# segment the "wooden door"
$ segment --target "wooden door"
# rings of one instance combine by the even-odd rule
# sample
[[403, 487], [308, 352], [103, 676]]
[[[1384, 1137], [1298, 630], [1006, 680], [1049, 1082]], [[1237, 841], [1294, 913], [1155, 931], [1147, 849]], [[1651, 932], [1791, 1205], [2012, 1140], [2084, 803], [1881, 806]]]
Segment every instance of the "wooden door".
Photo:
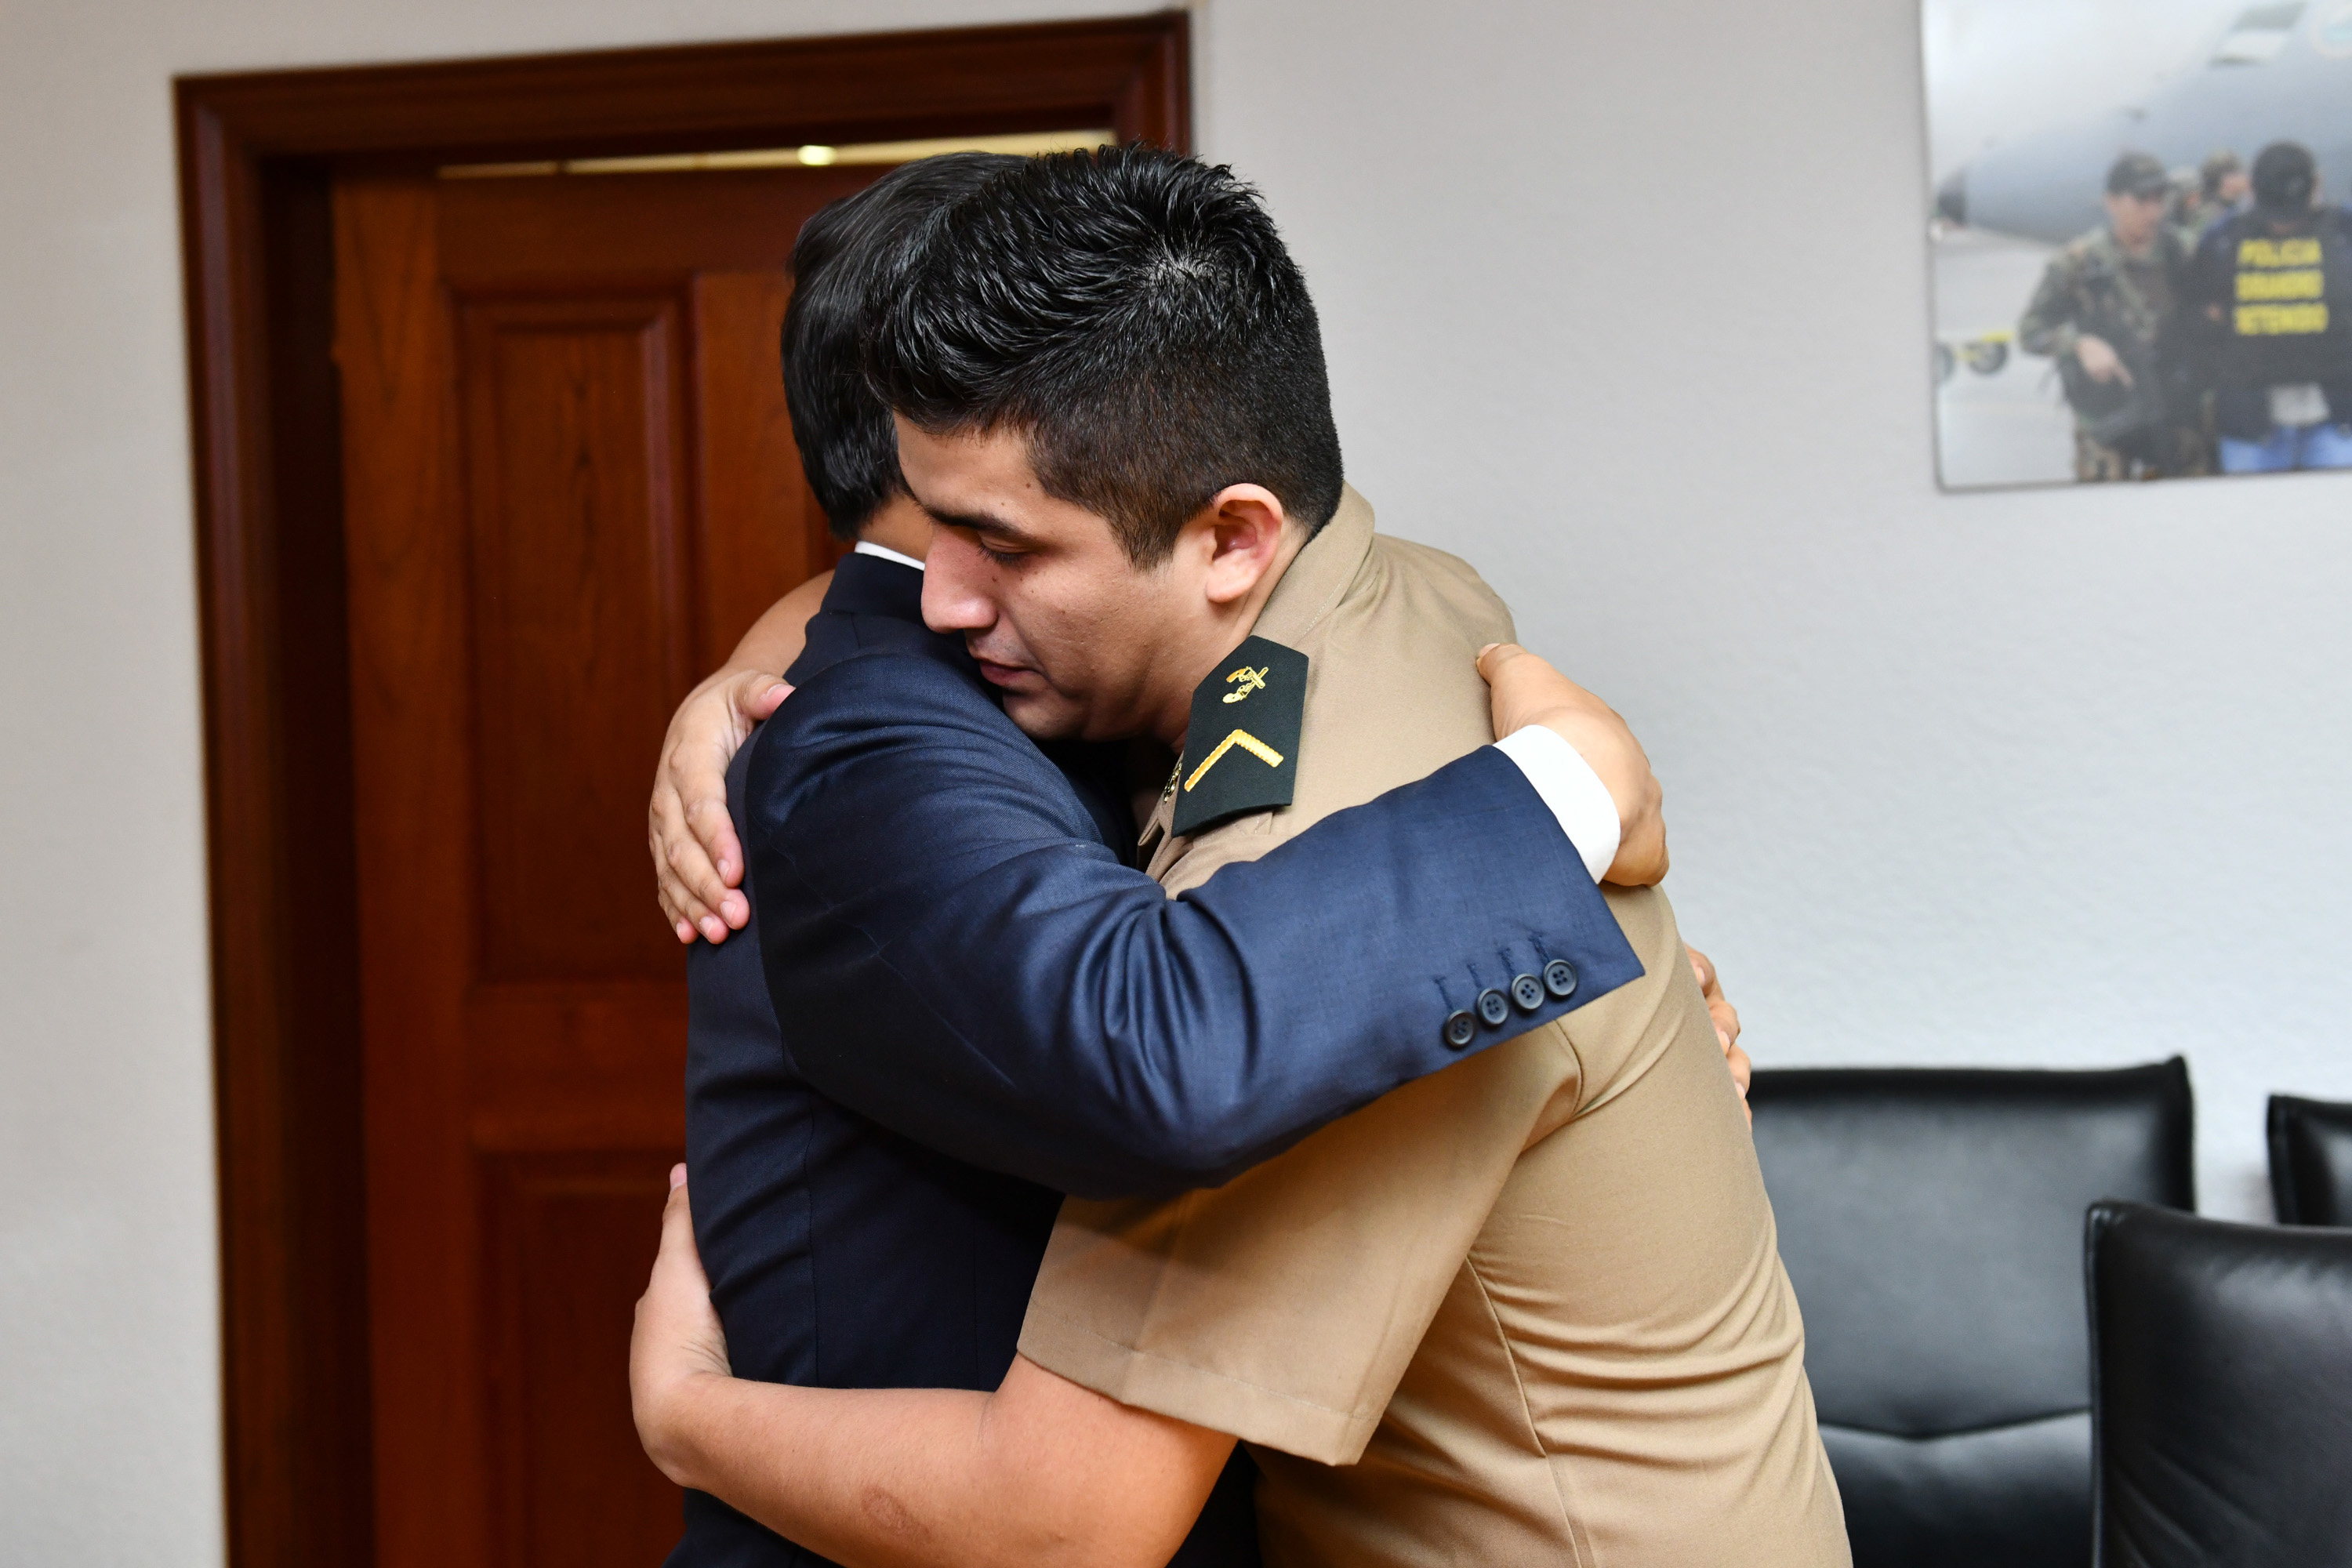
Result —
[[802, 220], [875, 171], [811, 170], [488, 179], [351, 179], [335, 185], [336, 346], [341, 378], [359, 865], [377, 1561], [382, 1566], [655, 1564], [678, 1534], [680, 1498], [641, 1455], [629, 1420], [625, 1366], [631, 1308], [651, 1259], [667, 1167], [683, 1150], [684, 963], [654, 900], [644, 841], [644, 799], [668, 712], [772, 598], [835, 556], [790, 440], [777, 362], [786, 256]]

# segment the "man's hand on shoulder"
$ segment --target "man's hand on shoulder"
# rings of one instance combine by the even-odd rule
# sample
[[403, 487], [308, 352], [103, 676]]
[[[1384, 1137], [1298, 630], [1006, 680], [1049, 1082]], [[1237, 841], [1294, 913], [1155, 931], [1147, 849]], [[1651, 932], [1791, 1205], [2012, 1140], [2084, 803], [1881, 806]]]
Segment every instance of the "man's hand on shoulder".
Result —
[[775, 674], [730, 668], [719, 671], [697, 687], [674, 715], [664, 742], [648, 812], [648, 838], [657, 879], [658, 900], [681, 943], [691, 943], [698, 933], [716, 944], [749, 921], [749, 903], [740, 889], [745, 856], [728, 813], [726, 781], [728, 766], [754, 725], [772, 715], [793, 689]]
[[820, 608], [834, 574], [828, 571], [794, 588], [772, 605], [743, 636], [725, 666], [696, 687], [674, 715], [662, 746], [648, 815], [649, 844], [656, 874], [658, 900], [681, 944], [690, 944], [698, 933], [715, 945], [749, 922], [749, 904], [739, 889], [745, 859], [728, 812], [724, 778], [731, 760], [755, 725], [771, 716], [792, 689], [776, 672], [789, 668], [804, 646], [806, 624]]
[[1621, 834], [1617, 853], [1601, 879], [1624, 887], [1650, 886], [1663, 879], [1668, 868], [1661, 789], [1644, 752], [1621, 717], [1604, 702], [1541, 659], [1515, 644], [1496, 644], [1480, 650], [1477, 668], [1490, 684], [1493, 731], [1499, 740], [1529, 726], [1542, 725], [1567, 742], [1596, 773], [1618, 809]]

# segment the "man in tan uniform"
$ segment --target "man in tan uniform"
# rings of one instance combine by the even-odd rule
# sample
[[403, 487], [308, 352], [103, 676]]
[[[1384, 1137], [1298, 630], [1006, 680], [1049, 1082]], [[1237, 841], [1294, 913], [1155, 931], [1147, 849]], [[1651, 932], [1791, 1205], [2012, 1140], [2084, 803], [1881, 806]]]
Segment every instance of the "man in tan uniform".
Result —
[[[634, 1373], [641, 1432], [672, 1478], [717, 1494], [801, 1543], [846, 1563], [1160, 1563], [1181, 1537], [1238, 1436], [1260, 1453], [1263, 1542], [1276, 1563], [1844, 1563], [1848, 1552], [1802, 1371], [1801, 1326], [1732, 1083], [1662, 896], [1639, 889], [1610, 896], [1647, 976], [1356, 1113], [1220, 1189], [1159, 1203], [1068, 1205], [1047, 1256], [1016, 1363], [998, 1392], [792, 1389], [728, 1378], [678, 1198], [640, 1319]], [[1339, 489], [1335, 439], [1325, 468], [1285, 468], [1281, 444], [1250, 444], [1289, 411], [1247, 395], [1257, 345], [1300, 330], [1277, 254], [1236, 266], [1216, 226], [1265, 221], [1228, 175], [1157, 153], [1128, 153], [1045, 170], [1043, 192], [995, 191], [940, 264], [1100, 245], [1115, 252], [1104, 289], [1008, 290], [1012, 306], [1042, 315], [1138, 292], [1150, 308], [1089, 340], [1161, 352], [1151, 377], [1092, 392], [1087, 365], [1013, 390], [1008, 407], [927, 425], [920, 378], [890, 380], [908, 486], [937, 521], [924, 607], [935, 629], [960, 629], [1014, 720], [1034, 735], [1156, 733], [1185, 747], [1144, 844], [1171, 893], [1490, 739], [1474, 653], [1511, 633], [1503, 607], [1459, 561], [1373, 534], [1369, 507]], [[1466, 1030], [1506, 1033], [1528, 987], [1574, 987], [1550, 968], [1488, 976]], [[1318, 345], [1276, 387], [1329, 429]], [[1192, 293], [1261, 286], [1273, 294], [1221, 302], [1208, 329], [1184, 318]], [[1054, 371], [1055, 321], [1006, 334]], [[1033, 195], [1034, 232], [996, 237], [988, 223]], [[925, 319], [969, 368], [990, 345]], [[1058, 226], [1085, 200], [1107, 204], [1099, 228]], [[1219, 425], [1228, 395], [1255, 421]], [[1152, 483], [1181, 504], [1136, 508]], [[1186, 421], [1215, 427], [1205, 460]]]
[[[1223, 1187], [1162, 1203], [1067, 1203], [1034, 1294], [1021, 1350], [1033, 1363], [1122, 1403], [1240, 1436], [1257, 1447], [1261, 1532], [1269, 1563], [1829, 1563], [1845, 1560], [1843, 1524], [1803, 1373], [1801, 1325], [1735, 1091], [1663, 893], [1611, 888], [1607, 894], [1647, 976], [1533, 1033], [1388, 1096]], [[1308, 656], [1296, 792], [1288, 807], [1230, 818], [1190, 837], [1169, 836], [1181, 784], [1163, 797], [1145, 834], [1152, 873], [1173, 893], [1492, 739], [1475, 651], [1515, 636], [1507, 608], [1462, 561], [1373, 532], [1371, 510], [1353, 490], [1275, 586], [1253, 636]], [[1179, 772], [1188, 776], [1222, 736], [1194, 729]]]

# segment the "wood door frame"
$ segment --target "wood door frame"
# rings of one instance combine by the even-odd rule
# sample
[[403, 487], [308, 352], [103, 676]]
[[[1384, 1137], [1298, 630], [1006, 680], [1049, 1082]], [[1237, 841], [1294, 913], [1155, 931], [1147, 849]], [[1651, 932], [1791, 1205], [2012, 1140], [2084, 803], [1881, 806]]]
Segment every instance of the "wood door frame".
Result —
[[174, 84], [185, 279], [205, 721], [220, 1230], [228, 1560], [238, 1568], [367, 1563], [373, 1551], [354, 848], [340, 428], [334, 366], [331, 181], [339, 172], [421, 170], [449, 163], [842, 142], [1098, 126], [1185, 151], [1190, 136], [1189, 18], [1180, 12], [1069, 23], [179, 79]]

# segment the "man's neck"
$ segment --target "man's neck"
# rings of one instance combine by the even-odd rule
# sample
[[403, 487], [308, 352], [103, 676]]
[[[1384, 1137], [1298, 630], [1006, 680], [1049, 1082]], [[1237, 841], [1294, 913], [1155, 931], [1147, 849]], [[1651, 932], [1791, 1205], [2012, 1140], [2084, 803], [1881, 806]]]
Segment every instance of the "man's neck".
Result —
[[1154, 733], [1172, 750], [1182, 752], [1194, 690], [1251, 635], [1287, 571], [1309, 540], [1307, 531], [1295, 525], [1286, 527], [1275, 560], [1248, 594], [1219, 619], [1219, 638], [1205, 644], [1207, 657], [1189, 662], [1162, 698], [1160, 722], [1154, 726]]
[[919, 563], [927, 559], [933, 529], [929, 519], [909, 497], [900, 493], [888, 499], [858, 531], [858, 542], [873, 544]]

